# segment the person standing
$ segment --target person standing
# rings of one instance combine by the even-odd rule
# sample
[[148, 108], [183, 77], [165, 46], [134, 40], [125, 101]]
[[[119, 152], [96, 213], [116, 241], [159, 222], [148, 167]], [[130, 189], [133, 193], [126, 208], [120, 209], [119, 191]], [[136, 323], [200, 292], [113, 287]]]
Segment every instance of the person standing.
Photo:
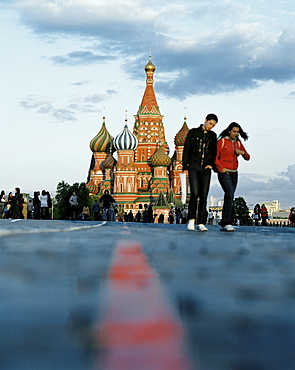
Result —
[[187, 212], [185, 206], [184, 207], [181, 212], [181, 222], [182, 224], [186, 224], [187, 222]]
[[100, 210], [100, 206], [97, 201], [96, 199], [95, 202], [93, 205], [92, 209], [94, 217], [95, 222], [96, 221], [99, 221]]
[[253, 214], [253, 218], [255, 223], [255, 226], [259, 226], [260, 214], [260, 205], [258, 204], [256, 204], [254, 208]]
[[130, 210], [127, 216], [128, 223], [129, 222], [134, 222], [134, 216], [132, 210]]
[[44, 190], [43, 189], [39, 198], [40, 200], [40, 215], [42, 220], [48, 219], [48, 199], [47, 192]]
[[159, 216], [158, 221], [158, 223], [164, 223], [164, 215], [162, 212]]
[[40, 202], [39, 195], [40, 195], [39, 191], [35, 191], [34, 194], [33, 200], [34, 214], [34, 219], [40, 219]]
[[[49, 191], [46, 192], [47, 198], [47, 204], [48, 206], [46, 212], [46, 219], [49, 219], [50, 218], [49, 211], [51, 208], [52, 210], [52, 201]], [[52, 214], [52, 218], [53, 220], [53, 216]], [[53, 210], [52, 211], [53, 213]]]
[[148, 205], [146, 204], [144, 204], [143, 218], [143, 222], [146, 223], [148, 222], [149, 214], [148, 209]]
[[77, 214], [78, 198], [75, 192], [76, 191], [73, 191], [71, 196], [69, 200], [70, 210], [70, 216], [72, 221], [76, 219], [77, 218]]
[[135, 219], [136, 217], [136, 222], [141, 222], [141, 219], [142, 215], [139, 209], [138, 212], [136, 214]]
[[185, 142], [183, 154], [183, 170], [188, 170], [189, 177], [190, 191], [191, 191], [188, 210], [188, 222], [187, 229], [192, 231], [195, 230], [195, 223], [197, 208], [198, 205], [197, 223], [199, 231], [205, 231], [209, 230], [205, 226], [207, 219], [207, 200], [211, 177], [211, 171], [215, 166], [216, 147], [217, 139], [215, 132], [211, 131], [218, 122], [218, 118], [215, 114], [211, 113], [206, 116], [203, 124], [196, 128], [191, 129], [188, 133]]
[[222, 218], [220, 222], [221, 230], [226, 231], [234, 231], [233, 222], [233, 200], [238, 181], [238, 157], [241, 155], [245, 160], [249, 160], [250, 156], [247, 152], [240, 140], [239, 137], [240, 135], [244, 140], [248, 140], [248, 135], [243, 130], [239, 124], [233, 121], [226, 129], [221, 132], [217, 145], [216, 165], [218, 172], [218, 180], [224, 192], [224, 200], [222, 214]]
[[3, 218], [4, 212], [4, 207], [6, 202], [5, 197], [5, 191], [3, 190], [1, 191], [0, 200], [0, 218]]
[[266, 207], [265, 204], [262, 204], [261, 208], [260, 209], [261, 218], [262, 222], [262, 226], [267, 226], [268, 212]]
[[10, 219], [12, 218], [13, 200], [13, 193], [11, 192], [9, 192], [7, 201], [5, 218]]
[[27, 204], [27, 219], [32, 219], [32, 215], [33, 209], [34, 208], [33, 205], [31, 198]]
[[168, 220], [170, 224], [173, 224], [174, 223], [174, 219], [175, 213], [174, 208], [172, 205], [171, 207], [168, 214]]
[[24, 200], [21, 193], [20, 192], [20, 188], [16, 187], [18, 188], [15, 188], [15, 194], [13, 198], [12, 204], [12, 208], [11, 213], [12, 213], [11, 217], [14, 219], [22, 219], [24, 218], [22, 212], [23, 204]]
[[87, 221], [89, 218], [90, 211], [88, 206], [86, 205], [85, 205], [82, 210], [82, 216], [85, 221]]
[[290, 225], [293, 226], [295, 225], [295, 207], [293, 207], [290, 209], [290, 213], [288, 218], [290, 222]]
[[154, 223], [153, 208], [153, 203], [150, 203], [148, 207], [148, 223]]
[[106, 220], [111, 221], [108, 216], [109, 210], [111, 206], [111, 204], [115, 202], [114, 198], [111, 196], [108, 189], [106, 189], [100, 199], [100, 203], [102, 203], [103, 211], [103, 220], [106, 221]]
[[181, 215], [181, 211], [179, 207], [177, 205], [175, 208], [175, 212], [176, 224], [179, 224], [180, 222]]
[[108, 209], [107, 214], [107, 220], [110, 221], [116, 221], [116, 214], [117, 208], [116, 210], [117, 205], [116, 205], [115, 201], [111, 203]]
[[208, 218], [208, 223], [209, 225], [213, 225], [214, 215], [211, 209], [209, 209]]

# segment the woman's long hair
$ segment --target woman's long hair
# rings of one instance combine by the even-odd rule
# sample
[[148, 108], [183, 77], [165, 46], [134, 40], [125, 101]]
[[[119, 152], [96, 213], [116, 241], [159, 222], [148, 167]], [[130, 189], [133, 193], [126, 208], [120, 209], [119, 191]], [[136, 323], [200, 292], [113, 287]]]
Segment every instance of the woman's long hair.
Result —
[[223, 138], [229, 135], [229, 131], [230, 131], [235, 127], [239, 128], [239, 136], [240, 136], [246, 141], [248, 138], [248, 134], [245, 132], [244, 131], [238, 123], [234, 122], [231, 122], [228, 127], [220, 133], [219, 138]]

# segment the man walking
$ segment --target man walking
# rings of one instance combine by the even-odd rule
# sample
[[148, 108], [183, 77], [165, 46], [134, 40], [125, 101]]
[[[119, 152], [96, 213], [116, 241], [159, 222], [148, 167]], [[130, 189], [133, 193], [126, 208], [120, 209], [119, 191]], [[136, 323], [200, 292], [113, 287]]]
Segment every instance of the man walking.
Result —
[[[208, 213], [206, 208], [211, 176], [211, 171], [215, 165], [215, 161], [217, 142], [217, 138], [215, 132], [211, 131], [218, 122], [218, 118], [215, 114], [211, 113], [206, 116], [204, 123], [197, 128], [194, 128], [189, 131], [186, 138], [183, 154], [183, 170], [188, 170], [189, 177], [190, 191], [191, 192], [188, 211], [188, 220], [189, 218], [187, 229], [192, 231], [195, 230], [195, 220], [197, 216], [198, 231], [206, 231], [208, 230], [205, 225], [207, 221], [207, 217]], [[198, 214], [196, 216], [197, 209], [198, 205]]]

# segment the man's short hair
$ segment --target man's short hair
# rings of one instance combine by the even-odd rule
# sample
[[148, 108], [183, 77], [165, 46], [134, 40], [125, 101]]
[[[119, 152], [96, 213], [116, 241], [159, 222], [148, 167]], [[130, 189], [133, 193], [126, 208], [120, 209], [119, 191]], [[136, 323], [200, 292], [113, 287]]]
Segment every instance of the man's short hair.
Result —
[[207, 121], [211, 120], [215, 120], [217, 124], [218, 121], [218, 119], [217, 115], [216, 115], [212, 113], [211, 113], [207, 115], [206, 118]]

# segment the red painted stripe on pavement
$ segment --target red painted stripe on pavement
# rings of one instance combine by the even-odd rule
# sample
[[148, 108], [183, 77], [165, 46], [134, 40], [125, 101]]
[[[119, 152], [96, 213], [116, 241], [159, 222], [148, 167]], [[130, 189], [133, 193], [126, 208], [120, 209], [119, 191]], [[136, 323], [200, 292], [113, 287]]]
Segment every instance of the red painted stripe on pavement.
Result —
[[140, 244], [133, 242], [119, 243], [116, 249], [110, 269], [108, 277], [105, 313], [99, 328], [99, 342], [105, 352], [99, 362], [99, 368], [107, 370], [188, 370], [192, 368], [185, 353], [183, 341], [183, 331], [180, 320], [176, 316], [166, 300], [162, 291], [157, 275], [149, 265], [146, 256], [143, 252]]

